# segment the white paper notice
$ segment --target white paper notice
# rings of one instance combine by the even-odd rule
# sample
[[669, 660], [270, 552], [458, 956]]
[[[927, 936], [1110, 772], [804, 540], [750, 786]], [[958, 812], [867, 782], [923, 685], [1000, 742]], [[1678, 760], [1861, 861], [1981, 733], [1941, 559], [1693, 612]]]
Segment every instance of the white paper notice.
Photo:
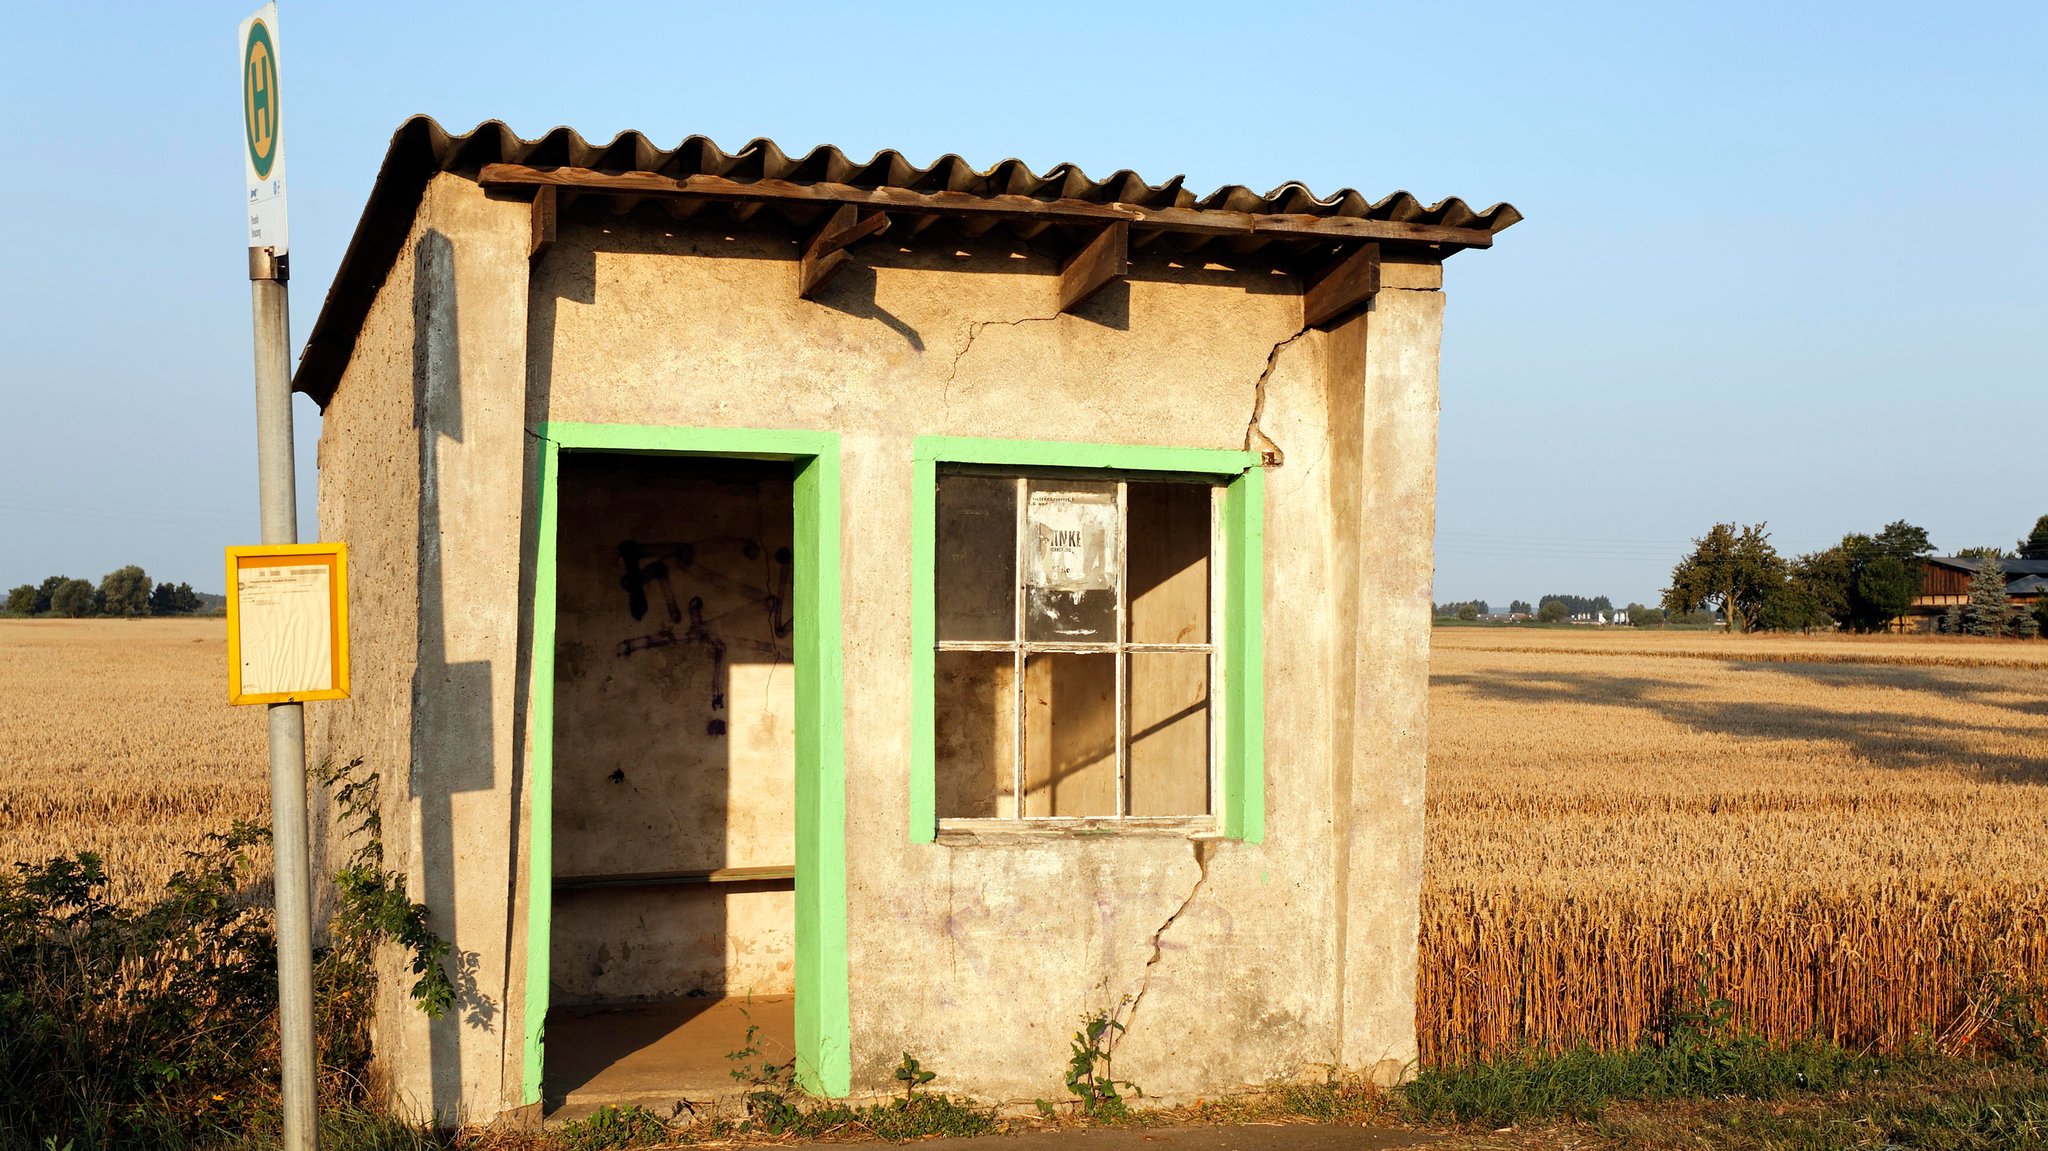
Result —
[[1032, 490], [1028, 498], [1027, 519], [1033, 544], [1029, 557], [1028, 584], [1033, 587], [1075, 593], [1115, 589], [1117, 576], [1117, 506], [1114, 488], [1107, 491]]
[[333, 688], [333, 644], [329, 565], [309, 565], [246, 567], [238, 569], [237, 580], [242, 692], [249, 695], [296, 694]]

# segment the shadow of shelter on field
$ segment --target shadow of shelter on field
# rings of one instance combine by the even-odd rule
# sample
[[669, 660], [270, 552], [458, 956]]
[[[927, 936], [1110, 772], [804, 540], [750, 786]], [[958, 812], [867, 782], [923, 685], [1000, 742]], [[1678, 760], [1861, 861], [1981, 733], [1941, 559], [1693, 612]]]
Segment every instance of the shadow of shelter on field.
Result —
[[2000, 667], [1972, 669], [1925, 665], [1885, 664], [1738, 663], [1736, 670], [1787, 673], [1830, 688], [1852, 689], [1876, 686], [1923, 693], [1933, 700], [1960, 700], [2015, 712], [2048, 720], [2048, 667], [2037, 671]]
[[[1833, 742], [1878, 769], [1948, 769], [1970, 778], [2002, 783], [2048, 783], [2048, 745], [2033, 744], [2042, 750], [2019, 753], [1983, 751], [1968, 736], [2012, 734], [2013, 728], [1942, 721], [1922, 716], [1864, 709], [1853, 710], [1773, 700], [1755, 702], [1680, 698], [1678, 693], [1698, 691], [1698, 685], [1643, 677], [1548, 669], [1540, 672], [1482, 672], [1432, 675], [1432, 686], [1466, 688], [1485, 698], [1532, 706], [1592, 706], [1651, 713], [1694, 730], [1746, 739]], [[1759, 664], [1757, 670], [1783, 670], [1811, 665]]]

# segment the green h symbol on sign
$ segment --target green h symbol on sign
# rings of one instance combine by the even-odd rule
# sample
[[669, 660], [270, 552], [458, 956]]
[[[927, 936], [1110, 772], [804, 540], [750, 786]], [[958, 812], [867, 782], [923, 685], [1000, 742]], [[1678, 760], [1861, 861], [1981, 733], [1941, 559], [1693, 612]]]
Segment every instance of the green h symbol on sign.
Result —
[[260, 20], [252, 25], [244, 53], [245, 83], [245, 135], [252, 164], [258, 178], [268, 178], [275, 159], [278, 139], [276, 68], [275, 51], [266, 25]]

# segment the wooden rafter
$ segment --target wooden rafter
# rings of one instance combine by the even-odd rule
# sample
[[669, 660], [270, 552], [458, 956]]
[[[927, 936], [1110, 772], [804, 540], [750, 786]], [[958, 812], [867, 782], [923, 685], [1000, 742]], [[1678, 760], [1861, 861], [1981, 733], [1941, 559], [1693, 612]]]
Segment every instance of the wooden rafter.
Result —
[[529, 260], [538, 260], [556, 240], [559, 190], [551, 186], [536, 189], [531, 210], [531, 232]]
[[1059, 312], [1070, 312], [1107, 285], [1127, 275], [1129, 266], [1128, 250], [1130, 225], [1124, 222], [1115, 222], [1105, 228], [1066, 262], [1062, 269], [1059, 293]]
[[1365, 305], [1380, 289], [1380, 244], [1367, 242], [1345, 252], [1319, 275], [1312, 278], [1303, 293], [1303, 328], [1322, 328]]
[[861, 215], [859, 209], [850, 204], [841, 206], [830, 213], [802, 252], [799, 267], [799, 296], [811, 300], [838, 271], [848, 258], [847, 248], [858, 240], [883, 233], [891, 226], [888, 216], [879, 212]]

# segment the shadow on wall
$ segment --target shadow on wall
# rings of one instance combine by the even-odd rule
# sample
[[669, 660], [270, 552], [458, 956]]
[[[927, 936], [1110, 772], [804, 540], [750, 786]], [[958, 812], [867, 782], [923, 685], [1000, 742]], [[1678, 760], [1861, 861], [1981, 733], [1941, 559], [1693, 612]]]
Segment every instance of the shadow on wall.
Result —
[[[413, 676], [410, 796], [419, 807], [421, 898], [432, 911], [431, 928], [445, 940], [461, 939], [453, 798], [457, 793], [489, 791], [495, 786], [496, 734], [490, 661], [451, 662], [440, 490], [443, 444], [463, 444], [459, 319], [453, 245], [443, 233], [429, 229], [414, 250], [413, 327], [414, 426], [418, 434], [419, 506], [417, 665]], [[501, 1009], [478, 986], [479, 955], [473, 950], [455, 950], [449, 958], [458, 993], [454, 1009], [429, 1024], [430, 1106], [437, 1115], [455, 1115], [462, 1105], [462, 1047], [464, 1029], [494, 1036], [501, 1027]]]
[[[865, 245], [806, 303], [879, 324], [895, 333], [913, 353], [958, 356], [979, 325], [1055, 318], [1059, 268], [1068, 252], [1068, 243], [1033, 245], [994, 235], [965, 236], [948, 229], [918, 241], [893, 231], [884, 242]], [[561, 300], [588, 306], [597, 303], [597, 255], [662, 256], [685, 255], [710, 259], [766, 260], [785, 264], [791, 298], [796, 297], [800, 237], [735, 236], [718, 226], [679, 224], [664, 214], [653, 228], [618, 227], [616, 220], [605, 218], [606, 230], [566, 228], [543, 262], [546, 291], [533, 293], [530, 352], [534, 359], [533, 381], [544, 390], [551, 376], [552, 344]], [[923, 333], [878, 298], [878, 268], [944, 272], [985, 271], [994, 265], [1044, 281], [1045, 309], [1040, 316], [962, 315], [953, 330]], [[1209, 244], [1199, 260], [1135, 264], [1131, 277], [1111, 283], [1066, 314], [1074, 320], [1117, 331], [1129, 330], [1131, 322], [1131, 279], [1229, 287], [1256, 294], [1290, 295], [1300, 290], [1299, 276], [1281, 273], [1265, 260], [1241, 261]], [[528, 405], [534, 420], [545, 419], [546, 408]], [[753, 306], [742, 298], [735, 306]]]
[[[1529, 706], [1577, 705], [1650, 713], [1695, 730], [1747, 739], [1806, 740], [1839, 743], [1876, 767], [1900, 769], [1948, 769], [1989, 783], [2048, 783], [2048, 754], [1989, 754], [1963, 738], [1964, 733], [2011, 734], [2012, 728], [1932, 719], [1895, 711], [1851, 710], [1773, 700], [1733, 702], [1682, 698], [1698, 689], [1694, 684], [1644, 677], [1585, 672], [1542, 671], [1432, 674], [1432, 687], [1463, 687], [1485, 698]], [[2039, 701], [2015, 702], [1994, 697], [2004, 694], [1981, 683], [1925, 668], [1853, 668], [1837, 665], [1760, 663], [1734, 665], [1742, 673], [1790, 673], [1839, 690], [1876, 684], [1926, 695], [1930, 708], [1953, 701], [1959, 687], [1989, 703], [2035, 717], [2043, 714]]]

